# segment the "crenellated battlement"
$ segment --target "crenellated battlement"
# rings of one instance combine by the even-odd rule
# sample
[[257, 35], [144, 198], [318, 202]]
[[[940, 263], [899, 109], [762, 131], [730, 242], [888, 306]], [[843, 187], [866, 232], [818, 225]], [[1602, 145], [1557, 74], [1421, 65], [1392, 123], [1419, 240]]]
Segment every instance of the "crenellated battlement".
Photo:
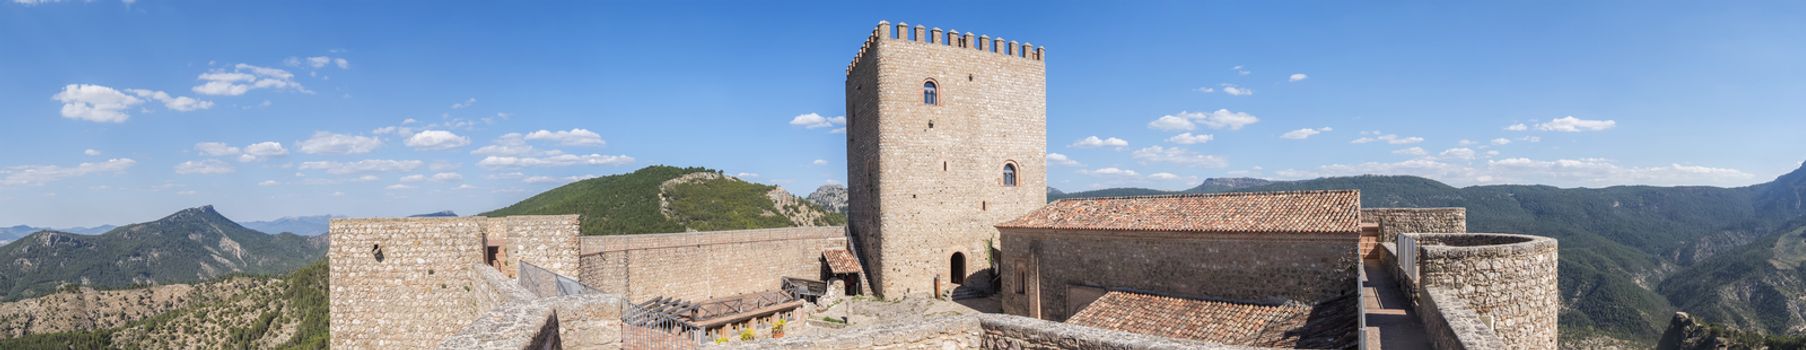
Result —
[[1045, 47], [1036, 47], [1031, 43], [1008, 40], [1002, 37], [992, 37], [981, 33], [975, 37], [973, 32], [961, 32], [955, 29], [943, 30], [938, 27], [928, 27], [899, 22], [894, 25], [881, 19], [846, 69], [849, 76], [863, 58], [884, 40], [967, 49], [1017, 57], [1034, 61], [1044, 61], [1046, 53]]

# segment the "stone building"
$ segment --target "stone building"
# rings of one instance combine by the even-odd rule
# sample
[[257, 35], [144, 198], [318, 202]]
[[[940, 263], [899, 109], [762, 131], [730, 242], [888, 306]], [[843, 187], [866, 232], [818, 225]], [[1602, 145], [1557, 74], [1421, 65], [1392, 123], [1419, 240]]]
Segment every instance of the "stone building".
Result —
[[[1334, 344], [1354, 341], [1359, 263], [1355, 245], [1361, 230], [1359, 192], [1351, 190], [1270, 192], [1072, 199], [1059, 200], [1013, 221], [1000, 224], [1004, 252], [1002, 306], [1006, 313], [1050, 320], [1074, 322], [1134, 332], [1189, 322], [1197, 329], [1247, 323], [1255, 313], [1263, 320], [1289, 320], [1273, 324], [1272, 336], [1294, 335], [1307, 328], [1319, 331], [1318, 339], [1290, 339], [1291, 343]], [[1284, 340], [1236, 333], [1176, 332], [1200, 340], [1241, 345], [1274, 346]], [[1332, 309], [1337, 317], [1319, 317]]]
[[975, 33], [880, 22], [846, 70], [846, 99], [850, 235], [874, 293], [890, 297], [948, 291], [968, 281], [988, 282], [990, 245], [998, 239], [995, 224], [1010, 220], [1045, 204], [1046, 101], [1045, 48]]

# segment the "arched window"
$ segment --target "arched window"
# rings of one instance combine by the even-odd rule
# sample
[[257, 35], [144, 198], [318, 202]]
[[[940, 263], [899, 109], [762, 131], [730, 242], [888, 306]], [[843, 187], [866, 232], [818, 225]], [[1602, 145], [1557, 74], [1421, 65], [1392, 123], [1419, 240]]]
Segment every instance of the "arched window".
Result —
[[1003, 171], [1003, 184], [1007, 187], [1013, 187], [1017, 186], [1017, 170], [1014, 164], [1005, 164]]
[[926, 81], [923, 86], [923, 99], [925, 105], [937, 105], [937, 86], [935, 82], [931, 81]]

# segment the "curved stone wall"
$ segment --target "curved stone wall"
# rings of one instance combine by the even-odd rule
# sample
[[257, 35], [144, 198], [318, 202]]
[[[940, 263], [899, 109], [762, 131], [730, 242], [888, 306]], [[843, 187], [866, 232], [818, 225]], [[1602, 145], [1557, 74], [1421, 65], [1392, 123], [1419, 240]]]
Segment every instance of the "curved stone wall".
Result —
[[[1508, 349], [1555, 349], [1557, 345], [1557, 317], [1560, 306], [1557, 278], [1557, 241], [1547, 237], [1513, 234], [1477, 233], [1406, 233], [1418, 242], [1419, 251], [1417, 259], [1420, 287], [1438, 297], [1446, 296], [1458, 299], [1476, 314], [1479, 320], [1493, 329]], [[1444, 317], [1459, 316], [1443, 313]], [[1449, 319], [1450, 323], [1464, 320]]]

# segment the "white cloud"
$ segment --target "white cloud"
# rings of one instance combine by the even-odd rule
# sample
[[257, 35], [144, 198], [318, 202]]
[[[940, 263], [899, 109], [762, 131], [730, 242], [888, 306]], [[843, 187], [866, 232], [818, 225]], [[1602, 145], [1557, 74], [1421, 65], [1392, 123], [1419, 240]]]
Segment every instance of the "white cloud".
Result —
[[1227, 166], [1226, 159], [1213, 155], [1198, 154], [1182, 148], [1173, 147], [1169, 148], [1160, 146], [1151, 146], [1134, 151], [1131, 158], [1147, 163], [1166, 163], [1213, 168], [1219, 168]]
[[464, 102], [459, 103], [455, 103], [450, 106], [451, 109], [460, 109], [467, 108], [474, 105], [478, 101], [474, 97], [470, 97]]
[[275, 157], [280, 157], [288, 155], [288, 151], [281, 143], [273, 142], [264, 142], [252, 144], [244, 147], [244, 154], [240, 156], [240, 161], [255, 161]]
[[1165, 115], [1149, 123], [1149, 127], [1166, 131], [1174, 131], [1193, 130], [1196, 124], [1202, 124], [1213, 129], [1225, 129], [1238, 130], [1243, 127], [1259, 122], [1259, 118], [1248, 113], [1231, 111], [1226, 109], [1220, 109], [1213, 112], [1193, 112], [1183, 111], [1170, 115]]
[[290, 57], [284, 60], [284, 64], [295, 67], [308, 67], [318, 69], [330, 66], [336, 66], [341, 69], [349, 69], [349, 63], [347, 59], [328, 56], [312, 56], [303, 58], [297, 57]]
[[1528, 142], [1533, 143], [1539, 143], [1542, 139], [1538, 136], [1526, 136], [1518, 139], [1520, 141]]
[[1253, 95], [1254, 91], [1250, 88], [1241, 87], [1233, 84], [1224, 83], [1220, 85], [1224, 93], [1234, 96], [1246, 96]]
[[405, 190], [414, 189], [415, 187], [410, 185], [402, 184], [391, 184], [393, 185], [386, 186], [385, 189], [390, 190]]
[[179, 97], [172, 96], [164, 91], [158, 91], [143, 89], [127, 89], [127, 91], [139, 97], [148, 99], [163, 103], [167, 109], [184, 112], [207, 109], [213, 108], [214, 103], [210, 101], [200, 100], [185, 96]]
[[1361, 137], [1350, 142], [1356, 144], [1361, 144], [1379, 141], [1383, 141], [1389, 144], [1399, 145], [1402, 144], [1413, 144], [1422, 142], [1424, 139], [1420, 137], [1402, 137], [1395, 134], [1387, 134], [1371, 137]]
[[[1170, 115], [1164, 115], [1149, 123], [1149, 127], [1160, 130], [1169, 131], [1194, 130], [1196, 125], [1185, 117]], [[1182, 111], [1181, 115], [1185, 114]]]
[[461, 174], [452, 172], [441, 172], [435, 174], [431, 176], [431, 180], [439, 182], [445, 182], [460, 181], [464, 178]]
[[734, 177], [743, 179], [756, 178], [760, 177], [760, 174], [756, 173], [746, 172], [741, 172], [734, 175]]
[[1083, 165], [1063, 154], [1057, 153], [1047, 153], [1046, 158], [1047, 162], [1052, 165], [1069, 166], [1080, 166]]
[[828, 164], [829, 163], [825, 160], [821, 159], [817, 159], [811, 162], [812, 165], [820, 166]]
[[235, 170], [230, 165], [221, 161], [212, 159], [207, 159], [196, 161], [186, 161], [175, 166], [174, 169], [177, 174], [200, 174], [204, 175], [230, 173]]
[[299, 148], [302, 153], [313, 154], [328, 153], [335, 154], [359, 154], [368, 153], [381, 146], [382, 142], [374, 137], [339, 134], [321, 131], [315, 133], [312, 137], [299, 143]]
[[1410, 148], [1400, 149], [1392, 151], [1393, 154], [1403, 155], [1420, 156], [1427, 155], [1427, 151], [1420, 147], [1412, 147]]
[[1458, 145], [1463, 146], [1468, 146], [1477, 144], [1477, 142], [1467, 139], [1462, 139], [1458, 141]]
[[1068, 147], [1081, 148], [1091, 148], [1110, 147], [1119, 149], [1128, 145], [1127, 141], [1116, 137], [1100, 138], [1096, 136], [1090, 136], [1076, 142]]
[[1333, 131], [1333, 129], [1329, 127], [1323, 127], [1315, 129], [1307, 128], [1294, 130], [1284, 133], [1280, 137], [1285, 139], [1302, 140], [1326, 132]]
[[1527, 124], [1521, 123], [1517, 123], [1508, 126], [1504, 128], [1504, 130], [1511, 131], [1527, 131], [1529, 128]]
[[215, 69], [196, 77], [204, 83], [191, 88], [194, 92], [206, 95], [238, 96], [257, 89], [291, 90], [306, 93], [313, 93], [294, 80], [294, 74], [281, 69], [255, 66], [240, 63], [234, 66], [233, 71], [226, 71], [222, 69]]
[[526, 143], [524, 135], [519, 133], [509, 133], [503, 135], [491, 144], [486, 146], [481, 147], [471, 152], [475, 155], [502, 156], [514, 156], [527, 155], [537, 153], [537, 150], [532, 146]]
[[40, 185], [72, 177], [82, 176], [94, 173], [107, 172], [122, 173], [136, 163], [134, 160], [126, 158], [114, 158], [104, 162], [94, 163], [85, 162], [72, 167], [64, 167], [52, 165], [29, 165], [0, 168], [0, 186]]
[[1308, 75], [1303, 73], [1294, 73], [1289, 76], [1288, 81], [1291, 82], [1295, 82], [1302, 81], [1308, 79]]
[[334, 175], [371, 172], [403, 172], [412, 171], [424, 165], [424, 161], [416, 160], [391, 160], [371, 159], [352, 162], [322, 161], [303, 162], [299, 165], [299, 169], [310, 170], [321, 170]]
[[521, 181], [532, 184], [554, 183], [562, 181], [560, 179], [548, 176], [533, 176], [522, 179], [524, 180]]
[[195, 150], [206, 156], [226, 156], [237, 155], [241, 153], [241, 149], [219, 142], [203, 142], [198, 143], [194, 146]]
[[1489, 141], [1494, 145], [1506, 145], [1511, 143], [1512, 141], [1510, 139], [1504, 138], [1496, 138]]
[[1476, 151], [1469, 148], [1461, 147], [1463, 148], [1453, 148], [1442, 151], [1439, 155], [1444, 158], [1452, 159], [1473, 160], [1476, 156]]
[[416, 174], [400, 177], [399, 181], [403, 183], [412, 183], [425, 181], [428, 178], [424, 175]]
[[1617, 123], [1613, 120], [1590, 120], [1582, 119], [1570, 116], [1560, 118], [1556, 118], [1546, 123], [1540, 123], [1536, 126], [1538, 130], [1546, 131], [1565, 132], [1601, 131], [1613, 128]]
[[1210, 87], [1201, 87], [1194, 90], [1199, 92], [1207, 94], [1212, 93], [1216, 91], [1214, 88]]
[[1430, 159], [1418, 159], [1389, 163], [1330, 164], [1311, 170], [1288, 170], [1277, 173], [1282, 178], [1304, 178], [1374, 174], [1383, 175], [1408, 175], [1428, 177], [1458, 186], [1509, 183], [1527, 184], [1531, 183], [1561, 186], [1605, 186], [1639, 184], [1648, 185], [1699, 185], [1742, 186], [1756, 180], [1754, 175], [1735, 169], [1676, 164], [1643, 167], [1623, 166], [1609, 160], [1594, 158], [1550, 160], [1546, 161], [1523, 158], [1488, 160], [1482, 164], [1468, 165], [1442, 162]]
[[405, 141], [406, 145], [413, 148], [423, 150], [445, 150], [464, 146], [470, 143], [468, 138], [448, 131], [440, 130], [427, 130], [414, 134]]
[[1177, 180], [1182, 178], [1175, 174], [1164, 172], [1159, 172], [1148, 175], [1148, 178], [1158, 180]]
[[793, 117], [789, 124], [793, 126], [798, 126], [810, 129], [845, 126], [846, 121], [845, 116], [824, 117], [816, 113], [808, 113]]
[[1219, 109], [1200, 118], [1193, 118], [1212, 129], [1220, 129], [1227, 128], [1233, 130], [1238, 130], [1244, 126], [1253, 124], [1259, 122], [1259, 118], [1250, 114], [1242, 112], [1235, 112], [1225, 109]]
[[262, 187], [272, 187], [279, 186], [281, 183], [277, 181], [273, 180], [267, 180], [260, 182], [258, 185]]
[[1248, 75], [1252, 73], [1251, 71], [1247, 69], [1242, 65], [1237, 65], [1231, 68], [1234, 71], [1239, 75]]
[[89, 156], [97, 156], [101, 155], [101, 151], [94, 149], [88, 149], [84, 150], [83, 154]]
[[576, 128], [566, 131], [555, 131], [541, 130], [532, 132], [525, 135], [525, 139], [530, 140], [539, 140], [554, 141], [566, 146], [602, 146], [607, 143], [596, 133], [582, 128]]
[[128, 95], [110, 87], [86, 84], [70, 84], [65, 86], [64, 90], [52, 96], [52, 99], [62, 103], [60, 114], [65, 118], [107, 123], [117, 123], [126, 121], [131, 116], [123, 111], [128, 108], [143, 103], [142, 99]]
[[1195, 135], [1189, 132], [1188, 132], [1170, 137], [1165, 141], [1177, 144], [1199, 144], [1206, 143], [1213, 140], [1215, 136], [1208, 134], [1199, 134]]
[[550, 156], [540, 157], [489, 156], [478, 162], [479, 166], [491, 168], [512, 167], [549, 167], [583, 165], [624, 165], [634, 163], [634, 158], [622, 155], [609, 155], [591, 154], [587, 155], [558, 154]]
[[1135, 171], [1122, 169], [1114, 167], [1107, 167], [1098, 169], [1080, 172], [1095, 175], [1119, 176], [1130, 177], [1135, 177], [1140, 175]]

